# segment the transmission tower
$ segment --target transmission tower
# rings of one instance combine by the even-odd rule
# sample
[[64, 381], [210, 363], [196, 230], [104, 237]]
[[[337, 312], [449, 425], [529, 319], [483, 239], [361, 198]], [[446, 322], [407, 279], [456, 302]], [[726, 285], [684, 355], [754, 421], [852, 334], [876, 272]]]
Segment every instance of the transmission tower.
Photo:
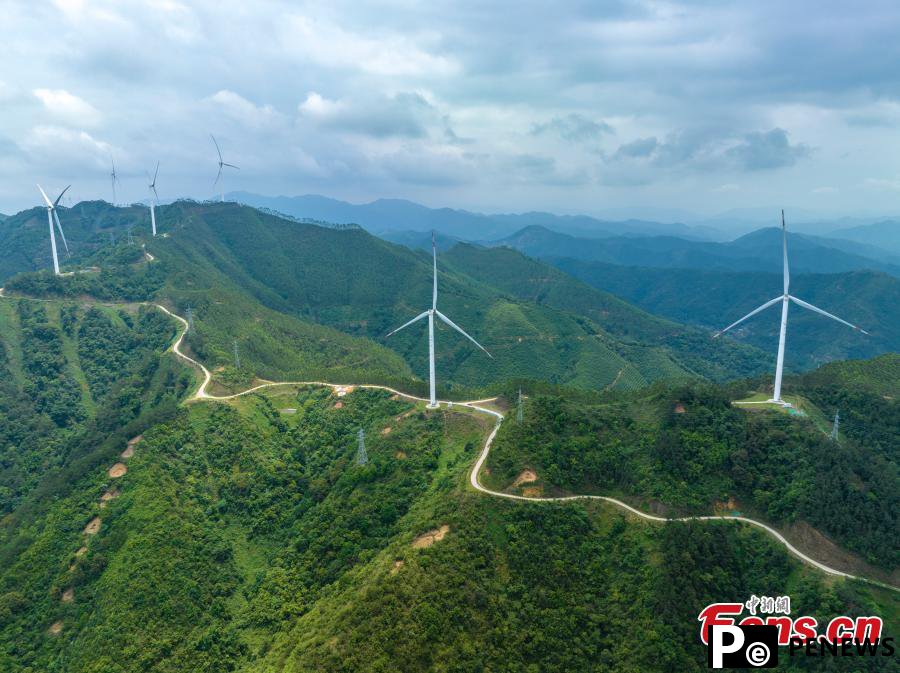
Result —
[[194, 325], [193, 318], [193, 309], [189, 306], [186, 310], [187, 321], [189, 330], [193, 330]]
[[128, 231], [128, 246], [133, 245], [133, 240], [131, 228], [129, 228]]
[[356, 465], [367, 465], [368, 459], [365, 444], [365, 436], [364, 431], [361, 427], [358, 432], [358, 449], [356, 457]]
[[238, 348], [238, 344], [236, 339], [233, 340], [234, 361], [235, 367], [239, 369], [241, 365], [240, 360]]
[[517, 423], [522, 423], [524, 414], [523, 407], [523, 397], [521, 387], [518, 392], [517, 408], [516, 415], [516, 419]]
[[832, 432], [831, 430], [830, 438], [833, 442], [838, 440], [839, 423], [840, 420], [839, 415], [839, 411], [836, 411], [834, 418]]

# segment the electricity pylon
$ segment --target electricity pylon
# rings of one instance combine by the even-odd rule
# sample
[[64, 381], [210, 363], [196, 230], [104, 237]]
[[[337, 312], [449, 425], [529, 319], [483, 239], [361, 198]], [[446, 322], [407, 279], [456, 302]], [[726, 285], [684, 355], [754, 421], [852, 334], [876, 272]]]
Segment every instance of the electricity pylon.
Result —
[[838, 440], [839, 422], [839, 411], [836, 411], [834, 418], [832, 432], [831, 430], [830, 438], [833, 442]]

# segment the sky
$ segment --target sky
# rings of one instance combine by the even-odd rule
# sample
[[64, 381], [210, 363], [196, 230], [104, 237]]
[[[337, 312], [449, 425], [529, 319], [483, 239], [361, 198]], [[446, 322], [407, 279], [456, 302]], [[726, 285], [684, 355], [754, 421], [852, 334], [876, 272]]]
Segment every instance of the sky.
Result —
[[[10, 213], [40, 203], [36, 182], [55, 192], [71, 182], [73, 199], [112, 198], [109, 175], [112, 156], [120, 179], [119, 202], [147, 199], [147, 175], [159, 163], [159, 197], [209, 198], [220, 188], [274, 195], [322, 194], [355, 202], [403, 197], [429, 205], [493, 212], [548, 211], [562, 213], [658, 212], [663, 220], [778, 204], [833, 216], [900, 214], [900, 4], [893, 0], [861, 2], [754, 0], [539, 2], [330, 1], [321, 3], [218, 0], [179, 1], [0, 0], [4, 48], [0, 72], [0, 212]], [[217, 137], [226, 162], [238, 165], [214, 188], [218, 158], [209, 133]]]

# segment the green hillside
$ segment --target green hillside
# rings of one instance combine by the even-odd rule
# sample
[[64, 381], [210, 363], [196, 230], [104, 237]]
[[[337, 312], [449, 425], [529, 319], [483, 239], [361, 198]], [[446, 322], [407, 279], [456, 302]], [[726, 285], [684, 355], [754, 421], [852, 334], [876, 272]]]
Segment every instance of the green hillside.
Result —
[[[231, 380], [252, 378], [309, 379], [324, 375], [329, 361], [343, 363], [329, 372], [349, 380], [404, 381], [427, 372], [427, 332], [418, 325], [387, 340], [384, 335], [427, 307], [431, 291], [431, 264], [427, 256], [376, 238], [357, 228], [335, 228], [291, 221], [236, 204], [200, 204], [181, 202], [158, 209], [158, 224], [166, 236], [148, 240], [141, 208], [108, 209], [108, 226], [134, 227], [138, 239], [156, 259], [152, 264], [131, 262], [111, 271], [109, 255], [125, 256], [123, 243], [90, 251], [80, 263], [98, 265], [103, 271], [57, 279], [30, 276], [11, 280], [6, 287], [29, 293], [114, 294], [124, 288], [172, 302], [181, 314], [191, 305], [198, 325], [190, 340], [191, 347], [216, 369], [233, 363], [233, 340], [237, 338], [244, 372], [228, 373]], [[440, 261], [440, 308], [490, 349], [494, 359], [487, 358], [449, 328], [438, 325], [438, 372], [446, 393], [459, 394], [510, 378], [535, 379], [587, 388], [634, 388], [655, 380], [703, 376], [718, 380], [765, 370], [766, 354], [731, 343], [715, 343], [700, 331], [658, 319], [508, 250], [487, 251], [478, 259], [457, 252]], [[519, 272], [551, 276], [541, 296], [518, 293], [510, 279]], [[308, 361], [316, 343], [323, 352], [321, 362]], [[321, 325], [367, 341], [352, 341]]]
[[[835, 274], [792, 274], [791, 292], [804, 300], [866, 329], [871, 335], [863, 335], [835, 322], [796, 306], [791, 305], [786, 365], [795, 369], [811, 369], [831, 360], [854, 358], [870, 358], [882, 353], [900, 351], [900, 313], [894, 309], [900, 302], [900, 279], [870, 270]], [[781, 292], [782, 282], [780, 274], [630, 267], [568, 259], [555, 259], [553, 265], [590, 285], [607, 291], [652, 313], [680, 322], [699, 326], [710, 331], [721, 329]], [[777, 309], [771, 309], [742, 325], [732, 333], [734, 338], [773, 353], [777, 347], [779, 320]]]
[[[786, 395], [802, 397], [804, 416], [732, 405], [732, 400], [746, 398], [749, 385], [660, 387], [616, 398], [577, 402], [558, 395], [537, 395], [527, 403], [524, 423], [504, 423], [488, 462], [487, 482], [500, 489], [508, 488], [526, 468], [536, 474], [523, 487], [554, 493], [587, 493], [618, 494], [643, 505], [674, 513], [701, 514], [733, 510], [788, 526], [810, 525], [890, 575], [900, 578], [900, 553], [895, 542], [900, 534], [900, 496], [896, 434], [900, 421], [900, 402], [869, 385], [854, 384], [863, 371], [883, 369], [885, 382], [897, 371], [899, 356], [886, 357], [869, 363], [840, 363], [801, 377], [786, 379]], [[828, 438], [830, 416], [838, 406], [844, 419], [837, 443]], [[888, 384], [896, 391], [896, 377]]]
[[[855, 583], [829, 581], [797, 563], [758, 530], [726, 524], [648, 524], [601, 504], [539, 505], [505, 502], [468, 490], [465, 476], [489, 427], [470, 414], [448, 411], [430, 414], [381, 392], [357, 391], [339, 400], [323, 389], [283, 389], [276, 394], [254, 395], [233, 404], [193, 404], [144, 432], [122, 476], [110, 478], [105, 464], [72, 477], [70, 492], [52, 501], [43, 516], [15, 520], [19, 542], [0, 567], [0, 667], [13, 673], [36, 670], [127, 672], [134, 671], [566, 671], [595, 670], [598, 665], [632, 672], [706, 671], [705, 648], [697, 642], [697, 613], [710, 602], [759, 594], [792, 595], [792, 610], [824, 619], [842, 612], [886, 615], [888, 634], [896, 633], [896, 597]], [[837, 660], [837, 670], [885, 670], [880, 660]], [[366, 429], [368, 465], [356, 465], [356, 431]], [[805, 660], [783, 670], [827, 670]], [[639, 640], [621, 637], [637, 628]]]

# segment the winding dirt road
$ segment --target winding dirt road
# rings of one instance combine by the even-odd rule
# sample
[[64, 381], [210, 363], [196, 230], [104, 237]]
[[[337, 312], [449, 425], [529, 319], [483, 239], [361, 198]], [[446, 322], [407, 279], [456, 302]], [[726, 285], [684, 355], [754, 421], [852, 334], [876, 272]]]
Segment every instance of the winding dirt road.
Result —
[[[894, 591], [900, 592], [900, 588], [869, 578], [853, 575], [831, 567], [808, 556], [794, 546], [778, 531], [765, 523], [743, 516], [696, 516], [667, 518], [645, 513], [617, 499], [599, 495], [578, 495], [555, 497], [529, 497], [492, 490], [480, 484], [479, 475], [504, 418], [502, 413], [481, 405], [496, 400], [496, 397], [465, 402], [452, 402], [452, 406], [462, 406], [493, 417], [496, 422], [470, 472], [470, 485], [476, 490], [490, 496], [532, 503], [556, 503], [580, 500], [601, 500], [627, 511], [631, 514], [645, 520], [655, 522], [717, 521], [739, 522], [760, 528], [774, 538], [799, 560], [827, 574], [857, 580]], [[199, 369], [203, 375], [203, 381], [191, 398], [191, 401], [216, 400], [229, 400], [264, 389], [279, 386], [319, 386], [332, 388], [347, 387], [384, 390], [413, 401], [428, 402], [428, 399], [411, 395], [387, 386], [364, 384], [337, 384], [320, 381], [271, 382], [258, 385], [238, 393], [221, 396], [212, 395], [206, 392], [211, 380], [211, 373], [204, 365], [184, 353], [181, 346], [188, 329], [187, 321], [157, 303], [158, 308], [181, 323], [184, 328], [172, 346], [173, 352]], [[439, 405], [450, 405], [445, 401], [438, 401]]]

